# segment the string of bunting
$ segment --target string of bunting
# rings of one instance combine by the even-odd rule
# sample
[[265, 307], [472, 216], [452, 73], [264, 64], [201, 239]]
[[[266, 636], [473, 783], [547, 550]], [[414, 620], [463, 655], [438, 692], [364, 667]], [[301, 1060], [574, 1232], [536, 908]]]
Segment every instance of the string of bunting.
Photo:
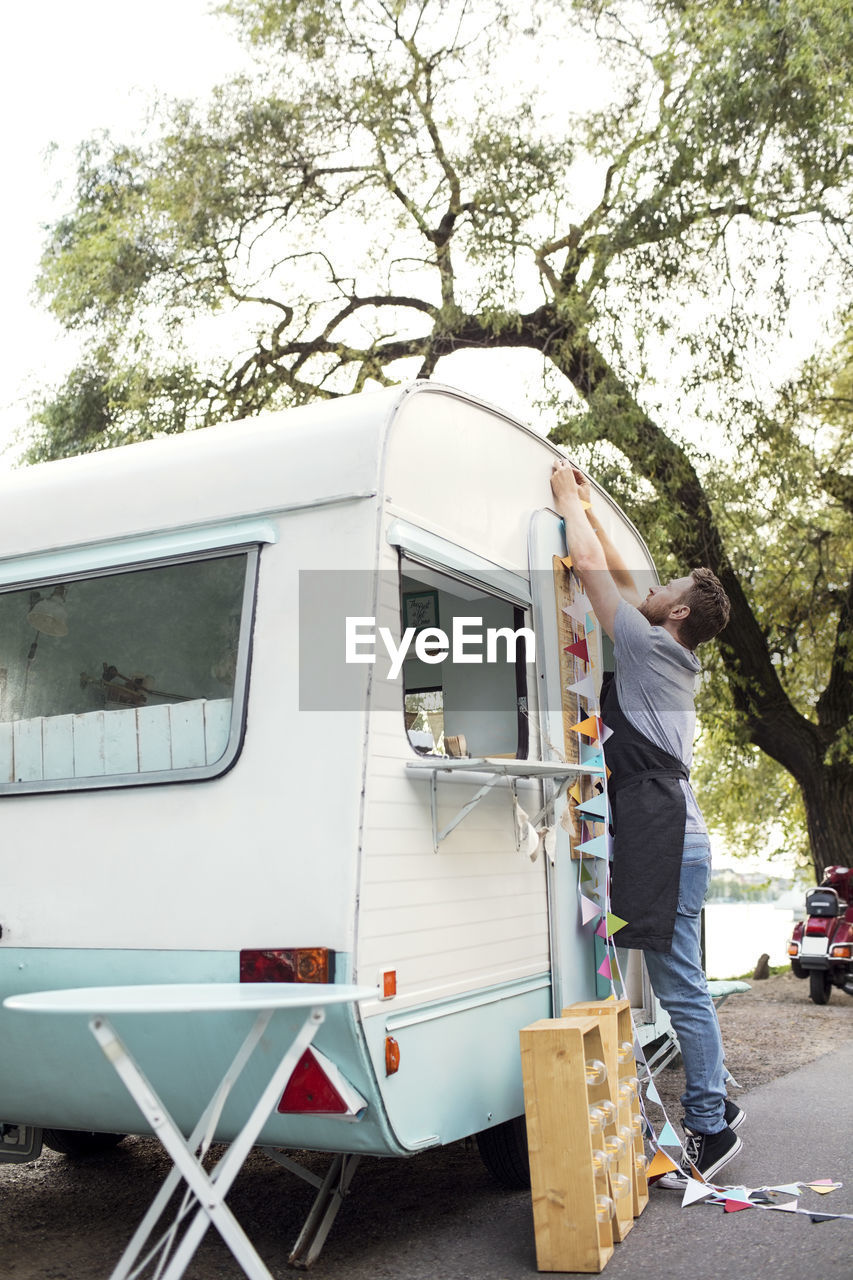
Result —
[[[581, 759], [589, 768], [602, 770], [597, 793], [584, 797], [579, 781], [568, 792], [581, 837], [576, 846], [579, 855], [577, 889], [581, 926], [591, 927], [604, 944], [605, 955], [596, 972], [610, 985], [610, 999], [624, 998], [627, 991], [617, 952], [619, 930], [628, 923], [610, 910], [610, 860], [612, 856], [612, 838], [609, 832], [609, 804], [603, 746], [611, 732], [601, 719], [594, 669], [596, 620], [587, 597], [580, 589], [563, 611], [573, 622], [574, 641], [563, 648], [575, 658], [575, 679], [566, 689], [577, 697], [581, 718], [570, 728], [588, 741], [581, 746]], [[828, 1178], [754, 1187], [721, 1185], [705, 1180], [695, 1168], [685, 1186], [681, 1207], [699, 1203], [723, 1207], [725, 1213], [762, 1209], [808, 1216], [813, 1224], [836, 1220], [853, 1220], [853, 1213], [821, 1212], [798, 1204], [805, 1189], [823, 1196], [840, 1189], [844, 1183]], [[646, 1138], [654, 1153], [646, 1173], [649, 1185], [671, 1171], [678, 1170], [685, 1150], [658, 1092], [635, 1026], [634, 1049], [641, 1081], [640, 1104]], [[663, 1119], [654, 1124], [648, 1115], [649, 1104], [659, 1109]]]

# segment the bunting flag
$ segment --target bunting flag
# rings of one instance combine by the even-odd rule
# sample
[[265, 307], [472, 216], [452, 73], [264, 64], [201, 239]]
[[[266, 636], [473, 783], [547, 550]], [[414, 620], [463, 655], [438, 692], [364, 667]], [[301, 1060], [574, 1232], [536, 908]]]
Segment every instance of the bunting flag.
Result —
[[597, 972], [608, 980], [612, 980], [613, 976], [611, 968], [609, 955], [605, 955], [603, 962], [598, 968]]
[[588, 868], [583, 861], [581, 861], [580, 872], [580, 883], [593, 882], [594, 878]]
[[563, 612], [579, 624], [583, 624], [591, 609], [591, 604], [586, 594], [581, 593], [567, 606], [563, 606]]
[[602, 746], [613, 734], [613, 730], [608, 727], [601, 721], [601, 731], [599, 736]]
[[593, 715], [570, 727], [572, 732], [578, 732], [592, 739], [598, 739], [600, 732], [600, 726], [598, 718]]
[[607, 857], [607, 846], [605, 837], [601, 835], [585, 841], [578, 846], [579, 851], [586, 856], [605, 858]]
[[756, 1207], [750, 1200], [742, 1200], [731, 1198], [726, 1198], [724, 1204], [724, 1212], [729, 1213], [738, 1212], [747, 1209], [751, 1209]]
[[661, 1099], [654, 1083], [653, 1079], [649, 1078], [646, 1093], [647, 1100], [660, 1106], [662, 1106]]
[[564, 651], [572, 654], [577, 657], [585, 663], [589, 663], [589, 658], [587, 642], [585, 637], [577, 641], [564, 647]]
[[595, 931], [598, 936], [606, 940], [611, 938], [619, 929], [625, 926], [628, 922], [623, 920], [609, 911], [603, 916]]
[[686, 1180], [686, 1184], [682, 1201], [682, 1208], [706, 1198], [714, 1193], [712, 1187], [692, 1177]]
[[662, 1146], [668, 1146], [682, 1148], [682, 1143], [669, 1120], [667, 1119], [664, 1124], [658, 1137], [658, 1143]]
[[578, 779], [570, 789], [569, 794], [579, 805], [582, 801], [582, 791], [580, 779]]
[[581, 762], [585, 770], [592, 772], [604, 772], [604, 760], [603, 751], [599, 748], [591, 748], [585, 744], [581, 744]]
[[604, 821], [608, 818], [608, 804], [606, 794], [602, 793], [578, 804], [578, 812], [586, 818], [591, 818]]
[[585, 895], [581, 894], [580, 898], [582, 918], [582, 922], [585, 926], [594, 918], [602, 914], [599, 906]]
[[568, 687], [568, 691], [576, 694], [587, 702], [596, 700], [596, 694], [595, 681], [592, 674], [587, 674], [578, 681]]
[[657, 1150], [649, 1165], [647, 1172], [647, 1178], [650, 1183], [661, 1177], [665, 1174], [671, 1171], [679, 1171], [679, 1166], [668, 1156], [663, 1151]]
[[841, 1188], [843, 1184], [829, 1179], [822, 1179], [803, 1184], [819, 1194], [824, 1195]]

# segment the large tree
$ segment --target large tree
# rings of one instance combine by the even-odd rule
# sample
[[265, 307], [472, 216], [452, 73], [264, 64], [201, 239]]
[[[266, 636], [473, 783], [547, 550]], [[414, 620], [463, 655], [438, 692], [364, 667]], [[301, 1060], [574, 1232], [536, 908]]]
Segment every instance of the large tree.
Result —
[[852, 12], [825, 0], [577, 0], [574, 6], [542, 0], [522, 19], [507, 0], [231, 0], [224, 8], [257, 55], [258, 75], [224, 86], [207, 106], [171, 105], [153, 142], [122, 146], [104, 136], [81, 147], [73, 209], [52, 228], [39, 285], [55, 313], [84, 343], [80, 365], [38, 411], [31, 458], [68, 454], [413, 376], [430, 377], [442, 360], [462, 350], [515, 349], [537, 353], [558, 408], [557, 439], [595, 451], [657, 549], [681, 566], [709, 563], [724, 581], [734, 607], [705, 696], [728, 706], [726, 733], [712, 717], [715, 745], [730, 769], [731, 796], [746, 777], [763, 787], [746, 814], [772, 820], [790, 810], [789, 779], [799, 790], [816, 870], [846, 859], [853, 819], [850, 460], [837, 412], [813, 430], [833, 375], [815, 369], [773, 402], [764, 369], [785, 318], [792, 283], [810, 263], [843, 290], [849, 261]]

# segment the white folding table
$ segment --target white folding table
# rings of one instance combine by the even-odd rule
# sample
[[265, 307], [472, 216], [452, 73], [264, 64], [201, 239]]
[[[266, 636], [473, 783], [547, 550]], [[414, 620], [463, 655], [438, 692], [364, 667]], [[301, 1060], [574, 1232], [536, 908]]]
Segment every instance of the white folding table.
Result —
[[[178, 1280], [185, 1271], [209, 1225], [213, 1224], [250, 1280], [274, 1280], [225, 1202], [225, 1197], [296, 1066], [324, 1020], [325, 1007], [375, 996], [375, 988], [338, 984], [233, 984], [168, 984], [87, 988], [37, 992], [10, 997], [3, 1002], [6, 1008], [30, 1014], [65, 1014], [86, 1017], [92, 1034], [173, 1161], [173, 1168], [111, 1275], [111, 1280], [132, 1280], [159, 1254], [153, 1280]], [[224, 1013], [237, 1011], [255, 1011], [255, 1020], [188, 1139], [183, 1136], [154, 1089], [112, 1026], [110, 1016], [204, 1013]], [[202, 1164], [228, 1096], [277, 1011], [305, 1010], [305, 1018], [284, 1055], [275, 1059], [274, 1071], [243, 1126], [209, 1175]], [[174, 1223], [137, 1264], [140, 1255], [172, 1194], [183, 1178], [188, 1188]], [[196, 1204], [198, 1208], [178, 1243], [178, 1227]]]

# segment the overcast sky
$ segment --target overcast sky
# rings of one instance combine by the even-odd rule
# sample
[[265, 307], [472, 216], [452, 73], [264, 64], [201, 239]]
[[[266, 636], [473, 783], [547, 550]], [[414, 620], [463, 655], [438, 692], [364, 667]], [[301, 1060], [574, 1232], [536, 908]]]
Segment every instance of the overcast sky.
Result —
[[[4, 264], [0, 306], [4, 376], [0, 407], [0, 448], [26, 419], [25, 402], [30, 390], [48, 378], [59, 378], [73, 358], [73, 348], [62, 340], [57, 326], [32, 302], [31, 292], [44, 237], [43, 227], [64, 209], [54, 198], [57, 181], [72, 170], [76, 143], [104, 127], [121, 137], [144, 122], [148, 106], [156, 93], [195, 97], [246, 63], [228, 22], [209, 15], [210, 0], [145, 0], [144, 5], [122, 0], [41, 0], [36, 4], [6, 5], [2, 26], [4, 53], [0, 83], [3, 129], [4, 198], [0, 211]], [[51, 143], [59, 149], [49, 158]]]
[[[148, 0], [142, 5], [123, 0], [40, 0], [38, 4], [9, 6], [2, 27], [5, 53], [0, 81], [4, 141], [5, 199], [0, 210], [0, 226], [5, 253], [0, 308], [4, 378], [0, 402], [0, 469], [9, 466], [14, 455], [8, 444], [27, 419], [27, 400], [37, 388], [59, 381], [72, 365], [76, 348], [31, 296], [44, 239], [44, 227], [69, 207], [69, 201], [56, 198], [57, 184], [73, 172], [75, 146], [102, 128], [121, 138], [142, 127], [154, 96], [197, 97], [249, 63], [230, 22], [211, 13], [215, 0]], [[479, 357], [458, 356], [444, 363], [439, 375], [528, 419], [529, 389], [520, 369], [531, 363], [524, 353], [493, 352]]]

